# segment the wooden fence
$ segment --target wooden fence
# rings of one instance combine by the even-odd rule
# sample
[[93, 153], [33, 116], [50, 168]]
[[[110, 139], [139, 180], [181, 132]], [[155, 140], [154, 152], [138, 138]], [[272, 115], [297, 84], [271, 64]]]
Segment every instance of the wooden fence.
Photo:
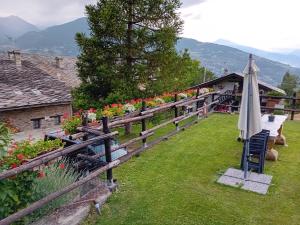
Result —
[[[0, 225], [7, 225], [19, 220], [25, 216], [42, 207], [48, 203], [69, 192], [79, 187], [97, 177], [101, 174], [105, 172], [108, 185], [113, 184], [113, 173], [112, 169], [127, 161], [132, 157], [139, 154], [145, 150], [196, 123], [201, 116], [205, 116], [209, 113], [209, 109], [218, 103], [218, 100], [214, 100], [214, 96], [219, 93], [209, 93], [200, 95], [198, 90], [196, 98], [184, 100], [177, 100], [177, 96], [175, 96], [175, 102], [165, 104], [159, 107], [151, 109], [146, 109], [144, 101], [139, 115], [132, 117], [114, 121], [110, 123], [107, 117], [102, 117], [102, 125], [97, 129], [95, 129], [85, 126], [78, 128], [79, 132], [89, 133], [97, 135], [96, 137], [89, 140], [85, 140], [83, 143], [74, 145], [67, 147], [62, 150], [55, 150], [16, 168], [5, 171], [0, 174], [0, 180], [6, 179], [33, 168], [44, 164], [50, 161], [74, 152], [86, 147], [100, 140], [104, 140], [105, 149], [105, 153], [101, 153], [93, 156], [80, 155], [78, 156], [92, 161], [97, 159], [101, 156], [106, 156], [106, 164], [91, 173], [85, 177], [58, 191], [55, 192], [33, 203], [27, 207], [1, 220]], [[110, 129], [122, 125], [122, 126], [134, 122], [139, 122], [141, 125], [141, 129], [140, 136], [127, 141], [116, 147], [112, 148], [110, 140], [118, 134], [117, 130], [112, 132]], [[155, 113], [161, 112], [168, 110], [174, 110], [174, 118], [163, 122], [151, 128], [147, 129], [147, 125], [146, 120], [152, 118]], [[118, 160], [112, 161], [111, 153], [120, 149], [142, 140], [143, 146], [136, 148], [120, 158]], [[167, 134], [156, 139], [148, 143], [147, 138], [153, 135], [158, 129], [173, 123], [175, 125], [175, 129]], [[181, 115], [179, 115], [180, 110], [192, 105], [196, 106], [193, 108], [195, 109]], [[194, 116], [197, 116], [197, 118], [180, 127], [178, 123]], [[208, 97], [212, 96], [212, 101], [208, 104], [205, 103]]]
[[[296, 102], [300, 100], [299, 98], [296, 98], [296, 93], [294, 93], [293, 96], [274, 96], [260, 95], [260, 99], [261, 107], [262, 110], [266, 110], [270, 111], [279, 110], [290, 113], [291, 114], [290, 118], [292, 119], [290, 120], [294, 120], [295, 113], [300, 113], [300, 109], [297, 109], [296, 106]], [[282, 100], [280, 99], [288, 100], [291, 102], [290, 106], [292, 107], [290, 108], [280, 108], [272, 107], [262, 106], [262, 103], [263, 99], [277, 99]], [[218, 96], [229, 97], [234, 98], [241, 97], [241, 95], [227, 94], [218, 94]], [[235, 108], [240, 108], [240, 106], [225, 104], [221, 104], [219, 103], [215, 105], [224, 106]]]

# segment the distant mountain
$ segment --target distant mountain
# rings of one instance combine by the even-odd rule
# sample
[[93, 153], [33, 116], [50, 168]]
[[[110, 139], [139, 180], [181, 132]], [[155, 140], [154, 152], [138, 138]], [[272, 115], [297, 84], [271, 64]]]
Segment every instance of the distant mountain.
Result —
[[[260, 79], [270, 84], [279, 85], [285, 72], [288, 71], [297, 75], [300, 75], [300, 69], [281, 63], [267, 59], [265, 59], [274, 57], [274, 54], [270, 55], [266, 52], [256, 49], [238, 45], [222, 40], [217, 41], [221, 44], [209, 43], [204, 43], [192, 39], [184, 38], [177, 42], [177, 49], [182, 50], [186, 48], [191, 52], [191, 56], [195, 59], [199, 59], [203, 65], [219, 76], [223, 73], [224, 68], [227, 68], [231, 72], [241, 72], [246, 65], [249, 52], [255, 54], [256, 61], [261, 70], [260, 75]], [[76, 33], [79, 32], [90, 34], [88, 23], [86, 18], [80, 18], [78, 19], [61, 25], [53, 26], [41, 31], [30, 31], [17, 38], [16, 43], [17, 47], [25, 51], [29, 52], [54, 54], [55, 55], [63, 55], [74, 56], [78, 55], [79, 51], [78, 47], [74, 39]], [[284, 61], [284, 56], [282, 56], [281, 60], [277, 59], [279, 61]], [[236, 47], [229, 47], [224, 45], [231, 45]], [[298, 55], [295, 51], [294, 55]], [[263, 55], [266, 57], [261, 57]], [[243, 50], [236, 49], [238, 48]]]
[[[212, 71], [217, 75], [221, 75], [225, 67], [231, 72], [242, 72], [247, 63], [249, 53], [230, 47], [222, 45], [211, 43], [206, 43], [197, 41], [193, 39], [183, 38], [178, 42], [177, 47], [178, 50], [182, 50], [186, 48], [190, 51], [191, 55], [194, 59], [199, 59], [203, 65]], [[276, 85], [280, 84], [283, 76], [285, 72], [289, 71], [294, 74], [300, 75], [300, 68], [292, 67], [286, 64], [281, 63], [274, 61], [255, 55], [254, 57], [257, 65], [260, 68], [259, 79], [271, 84]]]
[[11, 16], [7, 17], [0, 17], [0, 43], [1, 45], [6, 44], [11, 44], [14, 40], [15, 39], [24, 34], [30, 31], [38, 31], [38, 28], [35, 26], [16, 16]]
[[75, 34], [78, 32], [82, 32], [88, 34], [90, 33], [86, 18], [79, 18], [79, 19], [60, 25], [50, 27], [42, 31], [37, 31], [29, 32], [23, 35], [17, 39], [16, 43], [19, 48], [32, 52], [41, 52], [45, 53], [46, 52], [56, 54], [73, 56], [78, 54], [79, 50], [75, 41]]
[[258, 49], [250, 47], [237, 44], [226, 40], [220, 39], [214, 42], [214, 43], [231, 47], [236, 48], [243, 51], [255, 54], [255, 55], [259, 56], [276, 61], [291, 65], [291, 66], [300, 67], [300, 50], [296, 50], [290, 53], [281, 53], [265, 51]]

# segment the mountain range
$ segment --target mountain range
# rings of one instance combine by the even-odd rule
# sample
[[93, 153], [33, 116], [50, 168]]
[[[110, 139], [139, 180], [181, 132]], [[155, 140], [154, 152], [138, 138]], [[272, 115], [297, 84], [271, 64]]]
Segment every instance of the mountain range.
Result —
[[39, 29], [35, 26], [20, 18], [16, 16], [10, 16], [8, 17], [0, 17], [0, 44], [3, 45], [10, 45], [17, 38], [26, 33], [30, 31], [38, 31]]
[[[219, 76], [223, 74], [224, 68], [231, 72], [242, 72], [247, 63], [249, 53], [253, 53], [257, 64], [260, 69], [260, 79], [268, 83], [275, 85], [280, 84], [284, 73], [288, 71], [292, 73], [300, 76], [300, 69], [289, 65], [297, 65], [300, 67], [300, 54], [298, 55], [297, 51], [288, 55], [286, 54], [266, 52], [261, 50], [240, 45], [224, 40], [219, 40], [215, 43], [211, 43], [201, 42], [193, 39], [183, 38], [178, 41], [177, 46], [178, 51], [188, 49], [193, 59], [200, 60], [201, 64]], [[2, 34], [13, 36], [15, 41], [14, 45], [9, 45], [8, 42], [4, 44], [0, 42], [0, 49], [5, 50], [13, 48], [20, 48], [22, 51], [55, 55], [78, 56], [79, 50], [74, 38], [77, 32], [82, 32], [90, 35], [90, 30], [86, 18], [80, 18], [64, 24], [50, 27], [44, 30], [39, 30], [33, 25], [17, 17], [13, 17], [0, 18], [0, 38]], [[9, 30], [7, 24], [15, 24]]]
[[267, 58], [272, 60], [277, 61], [288, 64], [295, 67], [300, 67], [300, 50], [295, 50], [291, 52], [282, 53], [266, 51], [246, 46], [241, 45], [231, 42], [227, 40], [220, 39], [214, 42], [214, 43], [231, 47], [247, 52], [250, 52], [261, 57]]

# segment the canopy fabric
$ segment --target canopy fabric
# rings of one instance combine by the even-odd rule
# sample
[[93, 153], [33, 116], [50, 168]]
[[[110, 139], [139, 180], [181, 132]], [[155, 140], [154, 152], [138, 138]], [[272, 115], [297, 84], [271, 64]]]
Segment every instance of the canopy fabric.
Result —
[[[245, 73], [243, 84], [242, 100], [241, 105], [238, 124], [238, 128], [241, 132], [242, 139], [246, 139], [260, 132], [262, 130], [261, 125], [261, 112], [259, 96], [259, 91], [257, 77], [258, 68], [255, 64], [253, 58], [247, 65], [244, 70], [244, 75]], [[247, 113], [249, 113], [249, 118], [248, 137], [247, 136]], [[250, 90], [248, 90], [248, 86], [251, 78], [252, 84], [250, 87]], [[248, 98], [250, 102], [248, 110]], [[249, 73], [250, 70], [250, 75]], [[252, 97], [251, 95], [252, 92]]]

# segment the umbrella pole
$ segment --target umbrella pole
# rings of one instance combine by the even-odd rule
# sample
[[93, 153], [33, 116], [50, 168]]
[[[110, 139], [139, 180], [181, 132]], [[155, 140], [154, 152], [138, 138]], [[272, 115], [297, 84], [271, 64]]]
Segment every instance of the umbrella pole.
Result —
[[249, 57], [249, 63], [248, 80], [249, 78], [248, 87], [247, 106], [247, 114], [246, 133], [245, 147], [244, 162], [244, 181], [246, 181], [248, 174], [248, 160], [249, 156], [250, 140], [249, 133], [250, 121], [250, 117], [251, 105], [253, 96], [252, 89], [252, 54], [250, 54]]

